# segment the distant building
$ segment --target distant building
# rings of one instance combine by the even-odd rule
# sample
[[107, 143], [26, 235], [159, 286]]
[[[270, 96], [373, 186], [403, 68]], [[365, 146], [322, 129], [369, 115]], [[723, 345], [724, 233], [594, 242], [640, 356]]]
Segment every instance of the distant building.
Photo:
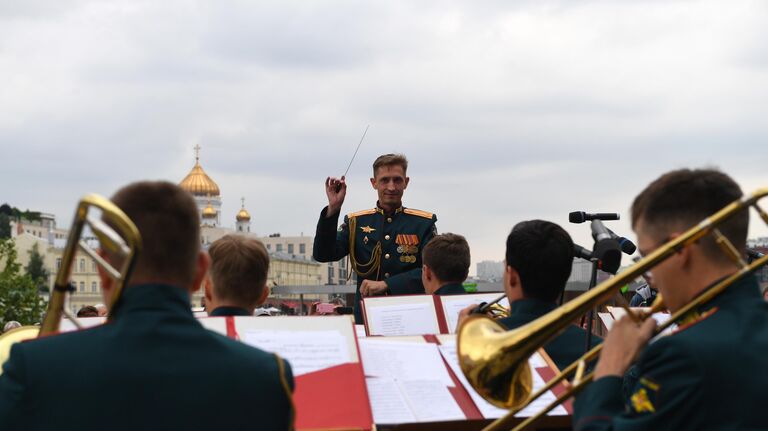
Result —
[[571, 274], [569, 278], [569, 282], [576, 282], [589, 283], [591, 278], [592, 267], [592, 263], [586, 260], [579, 258], [573, 259]]
[[504, 261], [492, 261], [487, 260], [476, 263], [477, 271], [477, 279], [483, 281], [491, 281], [489, 282], [499, 281], [503, 279], [504, 267]]
[[[201, 240], [203, 248], [207, 248], [212, 242], [228, 234], [243, 234], [263, 240], [270, 253], [270, 265], [267, 283], [270, 287], [278, 285], [283, 286], [337, 284], [347, 284], [347, 270], [345, 261], [322, 263], [312, 260], [312, 236], [285, 237], [258, 237], [251, 229], [251, 217], [247, 210], [243, 199], [240, 211], [235, 215], [235, 229], [222, 226], [221, 204], [222, 200], [219, 187], [205, 172], [200, 163], [199, 153], [200, 147], [196, 145], [195, 164], [189, 174], [181, 181], [180, 186], [191, 193], [196, 201], [201, 219]], [[43, 258], [45, 267], [49, 274], [48, 286], [50, 290], [61, 268], [63, 253], [69, 231], [57, 228], [54, 214], [40, 213], [39, 220], [10, 221], [11, 235], [15, 242], [19, 261], [24, 267], [28, 263], [30, 250], [37, 244], [38, 251]], [[75, 312], [85, 305], [92, 305], [103, 302], [101, 284], [95, 261], [78, 249], [74, 258], [70, 279], [75, 291], [68, 298], [66, 306], [70, 311]], [[191, 298], [192, 305], [199, 305], [203, 292], [201, 288]], [[305, 295], [305, 300], [323, 299], [326, 295]]]

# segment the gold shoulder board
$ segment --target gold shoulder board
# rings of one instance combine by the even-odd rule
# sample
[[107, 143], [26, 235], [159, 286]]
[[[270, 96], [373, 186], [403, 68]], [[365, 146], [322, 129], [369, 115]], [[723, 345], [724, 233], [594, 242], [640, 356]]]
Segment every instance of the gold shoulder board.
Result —
[[432, 219], [433, 217], [433, 213], [432, 213], [425, 211], [414, 209], [407, 208], [402, 211], [406, 214], [418, 216], [423, 217], [428, 219]]
[[376, 211], [375, 207], [374, 209], [363, 210], [351, 213], [346, 216], [349, 218], [353, 218], [358, 216], [374, 214]]

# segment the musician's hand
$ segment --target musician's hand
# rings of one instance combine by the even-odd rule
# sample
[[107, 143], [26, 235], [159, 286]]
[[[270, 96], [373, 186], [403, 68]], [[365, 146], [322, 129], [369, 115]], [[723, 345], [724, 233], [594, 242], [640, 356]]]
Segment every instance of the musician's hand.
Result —
[[639, 324], [628, 316], [624, 316], [623, 318], [615, 322], [604, 341], [600, 358], [595, 368], [595, 379], [606, 376], [623, 376], [644, 346], [648, 343], [656, 327], [656, 319], [650, 318]]
[[466, 319], [468, 318], [473, 310], [478, 307], [479, 304], [474, 304], [465, 308], [460, 311], [456, 328], [455, 328], [457, 333], [459, 331], [458, 330]]
[[327, 217], [334, 216], [339, 213], [345, 198], [347, 188], [344, 175], [340, 178], [328, 177], [325, 182], [325, 188], [328, 199], [328, 210], [326, 214]]
[[388, 287], [385, 281], [379, 281], [369, 280], [365, 279], [361, 284], [360, 291], [362, 296], [370, 296], [381, 295], [387, 291]]

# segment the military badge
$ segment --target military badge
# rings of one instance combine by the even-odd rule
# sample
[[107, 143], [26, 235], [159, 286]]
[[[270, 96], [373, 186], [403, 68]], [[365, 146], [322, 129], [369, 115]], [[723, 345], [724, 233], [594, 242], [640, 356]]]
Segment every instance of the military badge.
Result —
[[369, 226], [363, 226], [360, 228], [362, 232], [367, 234], [369, 233], [373, 233], [376, 229], [373, 228]]
[[655, 412], [655, 407], [653, 403], [655, 400], [657, 392], [660, 386], [656, 383], [642, 377], [639, 381], [640, 388], [635, 392], [634, 392], [630, 398], [633, 410], [638, 413], [651, 413]]
[[369, 239], [367, 235], [363, 238], [363, 243], [367, 245], [367, 244], [369, 241]]

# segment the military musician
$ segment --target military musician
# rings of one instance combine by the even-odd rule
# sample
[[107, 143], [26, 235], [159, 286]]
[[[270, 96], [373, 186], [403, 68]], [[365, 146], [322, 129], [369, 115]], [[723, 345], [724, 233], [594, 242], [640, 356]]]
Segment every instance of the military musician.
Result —
[[421, 279], [421, 250], [436, 233], [436, 216], [429, 212], [403, 207], [402, 197], [409, 183], [407, 174], [408, 162], [403, 154], [386, 154], [377, 158], [373, 164], [373, 177], [369, 179], [372, 186], [377, 192], [378, 200], [375, 208], [354, 212], [345, 216], [342, 225], [337, 229], [339, 215], [346, 195], [347, 187], [345, 178], [327, 178], [325, 184], [328, 205], [320, 213], [313, 248], [313, 258], [320, 262], [336, 261], [348, 255], [351, 269], [357, 273], [357, 287], [354, 306], [356, 323], [363, 323], [360, 308], [361, 296], [416, 294], [425, 292]]

